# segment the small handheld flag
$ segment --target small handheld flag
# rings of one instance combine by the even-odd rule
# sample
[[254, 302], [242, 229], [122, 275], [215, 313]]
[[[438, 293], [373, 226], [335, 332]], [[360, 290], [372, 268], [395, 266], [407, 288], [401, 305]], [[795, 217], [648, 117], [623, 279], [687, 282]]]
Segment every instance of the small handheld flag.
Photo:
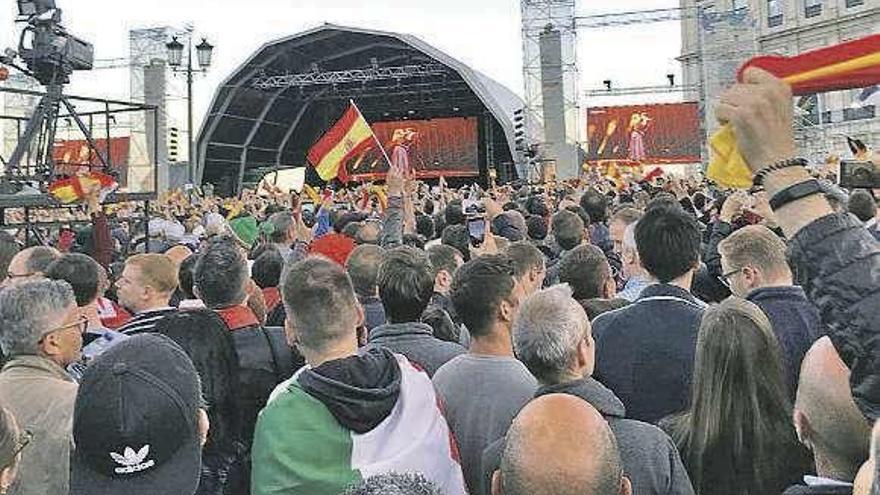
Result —
[[107, 196], [118, 188], [118, 184], [112, 176], [94, 171], [86, 173], [81, 173], [70, 177], [57, 180], [48, 185], [48, 190], [51, 195], [62, 204], [69, 204], [83, 201], [91, 193], [97, 190], [99, 202], [102, 202]]
[[[794, 95], [802, 95], [829, 91], [862, 88], [880, 83], [880, 35], [872, 35], [860, 39], [804, 53], [795, 57], [763, 56], [754, 58], [743, 65], [738, 74], [738, 80], [742, 80], [744, 71], [751, 67], [761, 68], [790, 84]], [[741, 188], [751, 187], [751, 173], [745, 161], [738, 151], [733, 129], [728, 123], [710, 138], [710, 147], [713, 153], [707, 172], [707, 177], [722, 186]]]

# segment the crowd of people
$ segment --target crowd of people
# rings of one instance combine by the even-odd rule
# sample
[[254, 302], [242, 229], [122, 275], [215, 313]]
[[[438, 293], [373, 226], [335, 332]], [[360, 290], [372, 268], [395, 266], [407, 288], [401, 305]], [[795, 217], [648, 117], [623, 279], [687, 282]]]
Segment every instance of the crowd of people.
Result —
[[0, 351], [0, 494], [335, 495], [339, 494], [512, 495], [668, 495], [880, 494], [880, 426], [871, 428], [880, 415], [880, 237], [876, 191], [843, 191], [814, 177], [795, 157], [788, 86], [758, 69], [724, 95], [716, 114], [734, 127], [741, 152], [761, 185], [747, 193], [725, 191], [701, 179], [631, 178], [621, 187], [620, 181], [587, 180], [490, 188], [430, 186], [392, 168], [383, 190], [368, 186], [312, 198], [266, 188], [231, 200], [176, 191], [148, 210], [148, 226], [118, 221], [138, 212], [132, 205], [90, 208], [90, 227], [43, 236], [40, 245], [23, 246], [15, 233], [0, 232]]

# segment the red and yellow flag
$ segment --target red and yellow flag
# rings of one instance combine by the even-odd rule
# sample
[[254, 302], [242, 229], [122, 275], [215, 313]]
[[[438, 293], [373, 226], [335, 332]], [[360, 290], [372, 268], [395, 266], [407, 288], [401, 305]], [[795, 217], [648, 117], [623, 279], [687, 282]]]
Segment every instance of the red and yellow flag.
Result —
[[342, 117], [334, 125], [308, 152], [308, 160], [315, 168], [322, 180], [327, 181], [337, 178], [344, 183], [349, 179], [344, 165], [354, 157], [374, 144], [375, 138], [372, 130], [353, 101]]
[[84, 200], [91, 192], [98, 191], [100, 201], [119, 186], [114, 179], [108, 175], [94, 171], [86, 173], [82, 173], [55, 181], [48, 186], [48, 190], [50, 194], [63, 204], [69, 204]]
[[[772, 56], [757, 57], [749, 61], [741, 68], [738, 77], [742, 81], [744, 71], [751, 66], [766, 70], [789, 84], [794, 95], [803, 95], [822, 92], [866, 87], [880, 83], [880, 35], [875, 35], [804, 53], [795, 57]], [[721, 185], [746, 189], [752, 185], [752, 175], [737, 147], [736, 136], [728, 123], [712, 136], [709, 141], [713, 156], [707, 171], [707, 177]]]

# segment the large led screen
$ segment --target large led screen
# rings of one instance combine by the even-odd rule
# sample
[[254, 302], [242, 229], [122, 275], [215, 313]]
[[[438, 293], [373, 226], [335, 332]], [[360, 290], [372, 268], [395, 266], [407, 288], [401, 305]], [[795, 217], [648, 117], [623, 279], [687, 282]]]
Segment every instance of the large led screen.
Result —
[[699, 163], [701, 153], [701, 145], [698, 107], [696, 103], [678, 103], [674, 104], [657, 104], [633, 106], [601, 107], [590, 108], [587, 112], [587, 134], [588, 140], [587, 161], [593, 163], [604, 161], [616, 161], [651, 164]]
[[[55, 171], [56, 175], [73, 175], [79, 172], [85, 172], [100, 168], [101, 162], [96, 153], [88, 145], [87, 140], [63, 140], [55, 143], [53, 147], [53, 156], [56, 166]], [[120, 171], [120, 177], [124, 178], [129, 162], [130, 138], [126, 137], [110, 138], [110, 160], [114, 169]], [[95, 139], [95, 146], [102, 156], [107, 157], [107, 139]]]
[[[394, 122], [378, 122], [370, 125], [388, 155], [392, 154], [394, 146], [394, 136], [406, 136], [410, 166], [415, 170], [417, 177], [422, 178], [478, 176], [478, 134], [477, 119], [472, 117], [456, 117], [425, 120], [410, 120]], [[348, 174], [351, 180], [369, 180], [384, 176], [388, 170], [387, 160], [378, 146], [374, 145], [362, 154], [354, 158], [346, 165]]]

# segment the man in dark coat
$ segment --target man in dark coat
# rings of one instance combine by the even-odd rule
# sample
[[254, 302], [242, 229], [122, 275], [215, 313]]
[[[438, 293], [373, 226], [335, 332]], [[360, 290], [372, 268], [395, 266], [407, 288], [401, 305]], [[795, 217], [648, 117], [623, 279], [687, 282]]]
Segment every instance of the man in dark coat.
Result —
[[246, 285], [248, 281], [246, 258], [238, 246], [229, 238], [221, 237], [208, 244], [196, 265], [194, 272], [194, 291], [210, 310], [214, 310], [224, 321], [232, 333], [239, 360], [239, 386], [236, 390], [237, 400], [242, 418], [242, 437], [246, 446], [251, 444], [258, 413], [265, 406], [270, 394], [277, 384], [290, 376], [294, 371], [290, 350], [268, 333], [251, 309], [246, 304]]
[[696, 220], [677, 207], [657, 207], [648, 211], [636, 225], [635, 238], [641, 263], [651, 278], [659, 282], [644, 289], [634, 303], [621, 309], [602, 314], [592, 322], [596, 343], [596, 379], [612, 390], [625, 406], [630, 418], [653, 423], [668, 415], [684, 410], [688, 406], [698, 331], [705, 305], [691, 294], [690, 289], [695, 272], [699, 265], [700, 233]]
[[792, 397], [797, 386], [801, 363], [806, 352], [815, 341], [824, 334], [818, 310], [807, 298], [802, 288], [793, 284], [793, 275], [786, 259], [786, 246], [783, 240], [765, 226], [755, 225], [739, 229], [721, 242], [718, 247], [723, 271], [722, 278], [734, 295], [745, 298], [760, 307], [769, 318], [782, 350], [787, 381]]

